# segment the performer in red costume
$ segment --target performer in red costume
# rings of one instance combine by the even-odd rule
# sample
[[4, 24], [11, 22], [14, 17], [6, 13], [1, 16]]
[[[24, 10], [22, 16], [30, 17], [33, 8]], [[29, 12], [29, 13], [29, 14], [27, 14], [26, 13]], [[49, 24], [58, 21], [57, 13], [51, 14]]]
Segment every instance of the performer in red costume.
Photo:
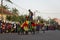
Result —
[[29, 28], [28, 27], [29, 21], [26, 20], [22, 25], [21, 28], [22, 26], [22, 28], [25, 32], [25, 34], [29, 34], [28, 33]]

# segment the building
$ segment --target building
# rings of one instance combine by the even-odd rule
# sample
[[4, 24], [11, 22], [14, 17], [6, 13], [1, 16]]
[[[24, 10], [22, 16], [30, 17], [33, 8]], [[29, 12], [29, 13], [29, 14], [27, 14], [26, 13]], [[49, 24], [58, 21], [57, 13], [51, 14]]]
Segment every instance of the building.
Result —
[[52, 19], [55, 21], [60, 25], [60, 19], [56, 18]]
[[7, 16], [12, 16], [13, 15], [9, 10], [2, 8], [0, 8], [0, 20], [5, 21], [6, 21], [6, 16], [9, 15]]

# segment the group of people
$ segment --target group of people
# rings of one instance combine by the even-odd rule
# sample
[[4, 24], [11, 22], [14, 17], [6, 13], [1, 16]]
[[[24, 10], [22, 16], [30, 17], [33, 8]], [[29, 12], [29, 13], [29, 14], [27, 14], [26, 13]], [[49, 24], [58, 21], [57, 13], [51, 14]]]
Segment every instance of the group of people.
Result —
[[[26, 20], [22, 23], [18, 22], [19, 23], [9, 23], [8, 21], [8, 23], [0, 21], [0, 33], [12, 33], [25, 34], [29, 34], [30, 33], [35, 34], [37, 32], [38, 34], [41, 29], [43, 32], [44, 34], [46, 29], [47, 31], [48, 29], [48, 25], [46, 23], [42, 23], [38, 22], [41, 20], [34, 21], [36, 20], [33, 20], [33, 14], [31, 10], [29, 10], [29, 14], [30, 15], [26, 16]], [[21, 21], [22, 21], [22, 20], [21, 19]]]
[[1, 22], [0, 20], [0, 33], [13, 33], [24, 34], [28, 34], [29, 32], [33, 34], [35, 34], [35, 32], [39, 32], [39, 30], [43, 29], [43, 31], [45, 31], [45, 27], [44, 24], [36, 23], [34, 21], [30, 21], [26, 20], [27, 21], [23, 21], [25, 22], [21, 24], [19, 23], [15, 23], [11, 24], [13, 23], [9, 23]]

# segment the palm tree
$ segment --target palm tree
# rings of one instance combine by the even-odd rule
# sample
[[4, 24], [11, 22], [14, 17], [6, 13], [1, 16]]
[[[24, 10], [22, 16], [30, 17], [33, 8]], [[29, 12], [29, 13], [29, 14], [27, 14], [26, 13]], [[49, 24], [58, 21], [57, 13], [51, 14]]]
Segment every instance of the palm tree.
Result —
[[[3, 9], [7, 9], [8, 11], [9, 8], [6, 4], [5, 6], [4, 4]], [[0, 7], [1, 9], [1, 5]]]
[[[1, 0], [1, 8], [3, 8], [3, 0]], [[12, 1], [10, 0], [5, 0], [8, 2], [12, 3]]]
[[[3, 6], [3, 0], [1, 0], [1, 6]], [[5, 0], [8, 2], [12, 3], [12, 1], [10, 0]]]
[[[4, 8], [3, 4], [3, 0], [1, 0], [1, 9], [2, 11], [1, 18], [3, 21], [3, 14], [2, 16], [3, 12], [3, 6]], [[10, 0], [4, 0], [11, 3], [13, 2]]]

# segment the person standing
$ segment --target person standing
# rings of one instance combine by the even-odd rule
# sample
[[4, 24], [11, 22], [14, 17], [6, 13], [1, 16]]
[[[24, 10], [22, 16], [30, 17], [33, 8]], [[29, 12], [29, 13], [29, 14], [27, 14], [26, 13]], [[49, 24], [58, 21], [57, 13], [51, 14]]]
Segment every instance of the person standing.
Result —
[[46, 27], [46, 23], [44, 23], [42, 29], [43, 33], [45, 33]]
[[16, 34], [16, 23], [14, 23], [14, 31]]
[[37, 33], [39, 33], [40, 27], [40, 23], [37, 23], [36, 25], [36, 29]]
[[35, 31], [36, 25], [34, 21], [31, 23], [32, 27], [32, 34], [35, 34]]
[[21, 32], [21, 26], [19, 22], [17, 25], [17, 31], [19, 35]]
[[0, 33], [2, 33], [2, 21], [0, 19]]
[[3, 21], [2, 26], [2, 34], [4, 32], [5, 34], [5, 23]]

